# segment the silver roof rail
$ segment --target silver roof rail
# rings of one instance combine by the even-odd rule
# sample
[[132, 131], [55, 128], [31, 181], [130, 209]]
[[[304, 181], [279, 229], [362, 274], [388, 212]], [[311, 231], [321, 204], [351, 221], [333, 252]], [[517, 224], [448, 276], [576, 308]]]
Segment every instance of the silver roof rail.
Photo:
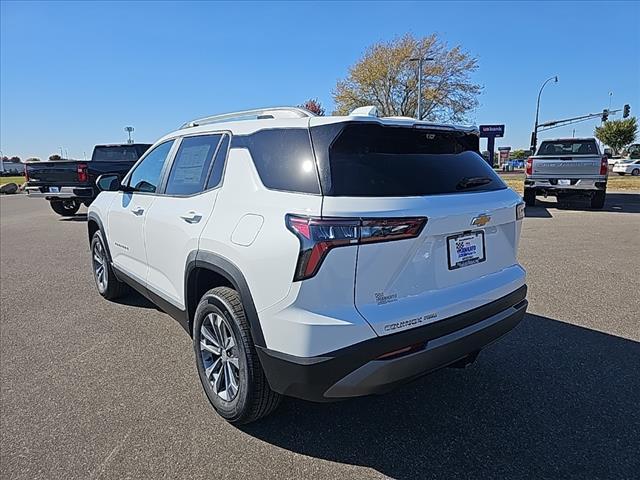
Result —
[[193, 120], [184, 124], [179, 128], [181, 129], [210, 124], [234, 121], [281, 118], [302, 118], [315, 116], [315, 114], [305, 109], [298, 107], [274, 107], [270, 108], [265, 108], [248, 110], [215, 115]]

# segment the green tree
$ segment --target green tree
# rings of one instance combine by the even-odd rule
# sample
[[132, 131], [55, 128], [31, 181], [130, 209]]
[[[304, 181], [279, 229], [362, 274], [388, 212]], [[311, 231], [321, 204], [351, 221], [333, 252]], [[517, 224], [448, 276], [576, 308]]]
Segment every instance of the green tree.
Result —
[[56, 154], [53, 154], [49, 156], [49, 161], [57, 161], [62, 160], [62, 157], [60, 155]]
[[519, 150], [514, 150], [510, 152], [510, 155], [512, 159], [523, 159], [527, 158], [530, 154], [530, 150], [526, 150], [518, 149]]
[[605, 122], [600, 126], [596, 126], [594, 135], [604, 144], [612, 148], [616, 154], [623, 148], [632, 143], [636, 137], [638, 128], [636, 116], [626, 119], [609, 121]]
[[422, 105], [423, 119], [434, 121], [463, 121], [467, 113], [478, 105], [477, 97], [481, 92], [481, 86], [472, 82], [470, 77], [478, 68], [478, 60], [458, 46], [451, 48], [435, 34], [420, 38], [408, 34], [388, 42], [377, 43], [369, 47], [362, 58], [350, 67], [348, 77], [338, 81], [332, 95], [337, 107], [335, 114], [347, 114], [355, 108], [368, 105], [375, 105], [382, 116], [403, 116], [416, 117], [418, 101], [418, 65], [412, 58], [432, 58], [433, 61], [423, 61], [422, 78]]
[[325, 116], [325, 110], [317, 99], [318, 98], [314, 98], [308, 100], [304, 103], [298, 106], [310, 111], [315, 114], [319, 116]]
[[26, 159], [26, 162], [39, 162], [41, 161], [40, 158], [35, 157], [31, 157]]

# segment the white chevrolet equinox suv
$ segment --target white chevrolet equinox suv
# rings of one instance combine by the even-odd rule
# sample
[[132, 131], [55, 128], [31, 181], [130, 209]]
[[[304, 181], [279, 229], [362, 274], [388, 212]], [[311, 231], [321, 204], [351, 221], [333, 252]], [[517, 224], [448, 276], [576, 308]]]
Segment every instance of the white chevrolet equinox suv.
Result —
[[524, 208], [521, 197], [506, 186], [480, 155], [477, 129], [437, 125], [406, 118], [379, 118], [373, 108], [357, 109], [348, 116], [320, 117], [301, 109], [280, 107], [213, 116], [191, 122], [158, 140], [123, 178], [105, 174], [97, 180], [101, 193], [89, 208], [88, 225], [93, 271], [98, 291], [104, 298], [115, 299], [132, 287], [179, 321], [192, 338], [197, 370], [206, 395], [217, 412], [228, 421], [239, 424], [254, 421], [275, 410], [283, 394], [318, 402], [380, 393], [442, 367], [471, 365], [480, 350], [513, 329], [523, 318], [527, 306], [525, 272], [516, 259]]

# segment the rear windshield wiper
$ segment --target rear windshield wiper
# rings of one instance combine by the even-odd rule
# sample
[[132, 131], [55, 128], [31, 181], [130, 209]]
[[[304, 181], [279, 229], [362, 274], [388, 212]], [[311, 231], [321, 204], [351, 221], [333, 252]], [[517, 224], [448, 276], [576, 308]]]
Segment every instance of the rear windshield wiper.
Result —
[[490, 183], [494, 180], [488, 177], [464, 177], [456, 186], [457, 191], [458, 190], [466, 189], [485, 185]]

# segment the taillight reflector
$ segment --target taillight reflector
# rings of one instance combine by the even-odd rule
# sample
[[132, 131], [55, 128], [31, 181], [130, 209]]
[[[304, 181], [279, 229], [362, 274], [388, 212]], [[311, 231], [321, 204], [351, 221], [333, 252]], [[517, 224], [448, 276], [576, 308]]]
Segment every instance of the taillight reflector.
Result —
[[606, 156], [603, 156], [601, 160], [600, 171], [600, 175], [607, 175], [608, 173], [608, 161]]
[[286, 222], [287, 228], [294, 233], [300, 242], [300, 252], [294, 276], [294, 281], [304, 280], [313, 277], [318, 271], [324, 259], [330, 250], [336, 247], [399, 240], [418, 237], [427, 221], [427, 217], [357, 219], [351, 218], [328, 218], [306, 217], [294, 215], [286, 215]]
[[86, 163], [81, 163], [77, 164], [77, 178], [78, 182], [87, 182], [88, 180], [88, 167]]
[[526, 162], [526, 175], [532, 175], [533, 171], [533, 158], [531, 157], [529, 157]]

